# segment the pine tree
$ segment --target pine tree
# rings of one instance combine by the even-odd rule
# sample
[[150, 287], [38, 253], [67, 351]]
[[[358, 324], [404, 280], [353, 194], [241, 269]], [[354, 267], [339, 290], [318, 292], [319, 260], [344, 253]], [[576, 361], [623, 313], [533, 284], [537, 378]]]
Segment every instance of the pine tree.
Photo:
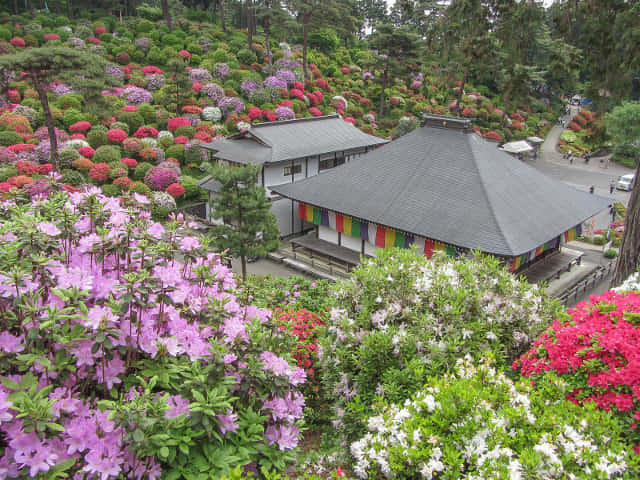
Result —
[[98, 55], [62, 47], [42, 47], [27, 49], [15, 54], [8, 54], [0, 56], [0, 86], [4, 89], [8, 88], [10, 79], [13, 78], [14, 72], [21, 72], [21, 79], [29, 82], [37, 93], [42, 106], [50, 142], [51, 160], [54, 170], [58, 170], [59, 164], [57, 138], [55, 134], [54, 121], [48, 101], [46, 87], [56, 80], [64, 82], [82, 89], [84, 97], [91, 103], [101, 98], [99, 92], [105, 88], [105, 76], [106, 60]]
[[264, 187], [257, 184], [258, 175], [262, 167], [250, 165], [239, 167], [233, 167], [218, 165], [212, 171], [212, 175], [221, 184], [220, 189], [212, 207], [212, 218], [223, 219], [223, 224], [218, 226], [214, 230], [214, 242], [221, 251], [228, 250], [231, 255], [241, 259], [242, 271], [242, 277], [246, 280], [246, 257], [264, 257], [267, 253], [275, 251], [279, 245], [279, 230], [275, 216], [270, 210], [271, 205], [266, 195]]
[[167, 66], [167, 71], [170, 75], [170, 80], [168, 84], [170, 94], [176, 105], [176, 115], [180, 115], [184, 100], [188, 95], [191, 85], [187, 72], [185, 62], [179, 58], [171, 59]]

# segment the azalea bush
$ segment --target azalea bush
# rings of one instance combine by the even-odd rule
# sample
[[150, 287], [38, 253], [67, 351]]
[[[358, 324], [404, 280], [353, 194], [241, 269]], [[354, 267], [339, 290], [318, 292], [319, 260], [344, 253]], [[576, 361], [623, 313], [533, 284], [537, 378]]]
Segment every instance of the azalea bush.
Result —
[[303, 413], [304, 399], [298, 389], [307, 377], [286, 353], [291, 347], [276, 355], [276, 348], [296, 343], [294, 338], [274, 325], [270, 311], [240, 303], [234, 293], [235, 281], [229, 269], [207, 247], [204, 239], [191, 236], [180, 217], [164, 225], [151, 221], [147, 197], [135, 194], [122, 200], [105, 197], [96, 189], [72, 194], [57, 193], [30, 203], [6, 201], [0, 205], [0, 234], [2, 241], [0, 260], [0, 432], [0, 471], [5, 478], [76, 476], [90, 478], [219, 478], [236, 466], [282, 470], [292, 459], [299, 435], [297, 423]]
[[477, 365], [468, 358], [459, 360], [451, 373], [431, 379], [411, 398], [400, 404], [382, 403], [376, 407], [376, 413], [367, 420], [368, 433], [349, 447], [354, 459], [353, 469], [360, 478], [376, 479], [383, 478], [406, 479], [424, 478], [487, 479], [491, 478], [520, 479], [590, 479], [637, 478], [640, 473], [639, 457], [619, 439], [623, 427], [613, 415], [590, 408], [583, 409], [563, 399], [568, 387], [559, 377], [548, 378], [540, 388], [534, 389], [527, 380], [516, 383], [486, 363]]
[[450, 371], [458, 359], [468, 354], [477, 359], [486, 354], [493, 354], [499, 367], [509, 366], [513, 360], [528, 349], [531, 341], [550, 324], [558, 305], [546, 299], [536, 287], [516, 279], [493, 258], [478, 256], [472, 260], [451, 260], [442, 255], [436, 255], [430, 259], [414, 251], [402, 249], [385, 249], [355, 269], [350, 278], [336, 285], [334, 294], [340, 307], [332, 309], [326, 335], [321, 338], [320, 358], [325, 395], [334, 400], [335, 417], [334, 426], [350, 436], [361, 432], [363, 419], [370, 414], [370, 407], [379, 397], [400, 403], [420, 389], [428, 377]]
[[[609, 291], [599, 296], [592, 296], [588, 302], [582, 302], [568, 312], [568, 316], [559, 318], [532, 344], [531, 349], [514, 362], [514, 367], [519, 369], [522, 375], [543, 381], [549, 373], [560, 375], [568, 385], [567, 399], [577, 404], [584, 405], [594, 404], [599, 409], [612, 412], [624, 422], [625, 428], [623, 433], [627, 441], [640, 453], [640, 433], [637, 428], [637, 422], [640, 418], [640, 323], [640, 293], [632, 291], [626, 293]], [[632, 277], [620, 290], [631, 290], [636, 280]]]

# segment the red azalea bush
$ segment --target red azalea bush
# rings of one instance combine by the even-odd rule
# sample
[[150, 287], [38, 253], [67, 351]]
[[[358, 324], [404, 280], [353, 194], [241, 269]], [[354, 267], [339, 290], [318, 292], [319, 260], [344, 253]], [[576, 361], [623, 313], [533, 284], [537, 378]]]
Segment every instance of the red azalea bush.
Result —
[[296, 89], [295, 88], [290, 90], [289, 95], [290, 97], [295, 98], [302, 100], [304, 99], [304, 94], [302, 90]]
[[137, 138], [153, 138], [157, 137], [158, 133], [158, 130], [152, 127], [148, 126], [142, 126], [137, 129], [133, 136]]
[[175, 198], [177, 198], [181, 196], [185, 193], [185, 188], [181, 185], [178, 183], [173, 183], [167, 187], [165, 191]]
[[576, 132], [580, 131], [581, 129], [580, 125], [577, 122], [573, 121], [569, 123], [568, 128], [573, 131]]
[[94, 30], [94, 34], [97, 36], [107, 33], [107, 29], [103, 26], [97, 26]]
[[174, 138], [174, 144], [184, 144], [188, 143], [189, 139], [188, 137], [184, 136], [178, 136]]
[[305, 86], [302, 82], [296, 81], [293, 84], [293, 88], [304, 92], [305, 88]]
[[203, 109], [200, 107], [196, 105], [187, 105], [183, 107], [182, 108], [182, 113], [192, 114], [199, 115], [201, 114]]
[[200, 92], [202, 89], [204, 85], [203, 84], [198, 82], [194, 82], [192, 85], [192, 89], [196, 92]]
[[182, 58], [187, 59], [191, 59], [191, 54], [186, 50], [180, 50], [178, 53], [178, 55]]
[[48, 34], [44, 34], [43, 39], [44, 37], [45, 42], [57, 40], [60, 40], [60, 36], [54, 33], [46, 33]]
[[98, 45], [100, 44], [100, 40], [98, 38], [94, 37], [89, 37], [85, 40], [89, 43], [96, 44], [94, 45]]
[[86, 121], [80, 121], [73, 124], [69, 127], [69, 131], [75, 133], [79, 132], [82, 133], [87, 132], [92, 126], [90, 122]]
[[82, 147], [78, 148], [78, 151], [83, 157], [92, 158], [96, 150], [89, 146], [84, 146], [86, 147]]
[[304, 395], [307, 400], [307, 405], [317, 407], [317, 403], [320, 399], [319, 393], [320, 381], [317, 371], [318, 363], [318, 331], [326, 325], [317, 314], [312, 313], [304, 309], [300, 310], [278, 311], [274, 311], [274, 318], [276, 318], [276, 324], [281, 331], [287, 331], [293, 335], [297, 339], [297, 343], [293, 351], [293, 358], [297, 361], [297, 366], [304, 369], [307, 375], [307, 381], [304, 388]]
[[577, 115], [573, 120], [580, 124], [580, 125], [584, 127], [588, 122], [588, 120], [584, 117], [581, 115]]
[[262, 111], [257, 107], [251, 107], [248, 112], [248, 115], [252, 121], [261, 119], [262, 117]]
[[524, 130], [524, 126], [521, 122], [517, 121], [513, 121], [511, 125], [511, 128], [515, 130]]
[[167, 128], [172, 132], [173, 132], [178, 128], [182, 126], [190, 126], [191, 124], [189, 120], [189, 119], [182, 117], [174, 117], [176, 118], [171, 118], [168, 122]]
[[272, 110], [268, 109], [264, 109], [262, 112], [263, 117], [268, 121], [275, 121], [277, 120], [277, 116]]
[[569, 311], [570, 319], [564, 321], [556, 320], [532, 345], [531, 349], [514, 362], [513, 367], [521, 370], [522, 375], [538, 379], [543, 378], [546, 372], [558, 373], [573, 388], [566, 398], [576, 404], [594, 402], [597, 408], [618, 413], [629, 425], [629, 436], [636, 450], [640, 450], [640, 429], [636, 428], [636, 420], [640, 420], [640, 293], [620, 293], [608, 291], [600, 296], [592, 296], [589, 302], [582, 302]]
[[122, 190], [128, 190], [131, 185], [133, 182], [129, 177], [125, 176], [122, 176], [117, 178], [113, 181], [113, 185], [117, 186], [118, 187]]
[[511, 120], [516, 121], [522, 123], [525, 121], [524, 117], [518, 113], [515, 113], [510, 116]]
[[203, 131], [199, 131], [194, 135], [194, 139], [202, 141], [204, 143], [208, 143], [212, 141], [213, 140], [213, 136]]
[[322, 113], [318, 108], [314, 107], [310, 107], [309, 110], [309, 112], [312, 116], [317, 117], [322, 116]]
[[38, 173], [38, 165], [32, 162], [26, 161], [19, 161], [14, 164], [19, 174], [24, 175], [31, 176]]
[[341, 70], [343, 74], [347, 75], [351, 73], [350, 72], [349, 68], [345, 67], [344, 66]]
[[138, 108], [136, 105], [127, 105], [121, 108], [122, 112], [137, 112]]
[[109, 175], [112, 169], [105, 163], [97, 163], [92, 166], [89, 170], [88, 174], [91, 180], [96, 183], [105, 183], [109, 179]]
[[71, 139], [75, 139], [86, 140], [86, 136], [82, 133], [74, 133], [71, 135]]
[[45, 163], [38, 166], [38, 173], [42, 175], [46, 175], [50, 173], [53, 169], [53, 165], [49, 163]]
[[492, 130], [493, 131], [490, 131], [485, 134], [485, 138], [492, 140], [498, 141], [502, 141], [502, 137], [499, 133]]
[[126, 132], [124, 130], [120, 129], [112, 129], [107, 132], [107, 138], [110, 143], [119, 144], [121, 144], [128, 136]]
[[131, 169], [135, 169], [138, 165], [138, 163], [135, 159], [127, 157], [120, 158], [120, 162], [127, 166], [127, 167]]
[[11, 190], [16, 188], [16, 186], [8, 182], [0, 182], [0, 192], [8, 193]]
[[12, 152], [17, 154], [23, 152], [32, 151], [35, 149], [35, 145], [31, 144], [20, 143], [18, 144], [10, 145], [7, 149]]
[[92, 161], [87, 158], [83, 157], [81, 157], [73, 161], [72, 165], [73, 167], [81, 172], [88, 172], [94, 164]]
[[145, 76], [150, 75], [154, 75], [158, 74], [159, 75], [163, 74], [163, 70], [153, 65], [150, 65], [142, 67], [142, 71]]
[[14, 46], [15, 47], [25, 47], [26, 45], [25, 40], [19, 37], [14, 37], [10, 40], [10, 44]]

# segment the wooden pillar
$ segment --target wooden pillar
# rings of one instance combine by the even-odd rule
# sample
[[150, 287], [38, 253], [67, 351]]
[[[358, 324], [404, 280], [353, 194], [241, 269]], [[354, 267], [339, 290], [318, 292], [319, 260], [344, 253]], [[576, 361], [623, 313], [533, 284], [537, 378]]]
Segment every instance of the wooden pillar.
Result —
[[361, 255], [364, 256], [365, 254], [365, 241], [363, 238], [361, 241]]
[[319, 226], [315, 225], [315, 233], [316, 239], [319, 239]]
[[341, 246], [342, 245], [341, 240], [342, 236], [342, 232], [338, 232], [338, 246]]

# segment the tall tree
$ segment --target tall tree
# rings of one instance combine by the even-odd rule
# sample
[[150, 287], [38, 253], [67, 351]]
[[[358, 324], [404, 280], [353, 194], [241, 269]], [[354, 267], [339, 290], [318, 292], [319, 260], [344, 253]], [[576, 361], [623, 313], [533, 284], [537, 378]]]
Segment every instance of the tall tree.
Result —
[[170, 94], [176, 105], [176, 115], [180, 115], [181, 109], [191, 87], [191, 83], [186, 69], [187, 65], [181, 58], [176, 58], [171, 60], [170, 60], [167, 66], [167, 71], [170, 75], [170, 79], [167, 85]]
[[255, 27], [255, 13], [253, 4], [253, 0], [246, 0], [247, 29], [248, 35], [247, 37], [248, 41], [248, 48], [253, 51], [253, 38]]
[[357, 16], [363, 20], [359, 33], [362, 35], [368, 31], [372, 34], [375, 29], [375, 25], [380, 24], [387, 23], [388, 18], [387, 11], [387, 4], [385, 0], [356, 0], [355, 5], [357, 13]]
[[166, 22], [170, 31], [172, 31], [172, 21], [169, 6], [169, 0], [161, 0], [162, 9], [164, 21]]
[[386, 97], [385, 90], [396, 76], [400, 76], [406, 74], [411, 64], [417, 62], [418, 40], [417, 35], [409, 31], [408, 27], [402, 27], [398, 28], [391, 24], [378, 25], [376, 32], [373, 36], [370, 43], [372, 48], [376, 49], [377, 53], [376, 57], [377, 61], [376, 67], [379, 72], [378, 78], [381, 86], [380, 102], [378, 112], [379, 117], [383, 116]]
[[221, 24], [223, 32], [226, 32], [226, 26], [225, 11], [224, 0], [216, 0], [219, 10], [220, 10]]
[[48, 131], [50, 144], [51, 158], [54, 170], [58, 170], [59, 163], [57, 139], [55, 134], [54, 121], [47, 96], [47, 88], [53, 81], [58, 80], [77, 87], [90, 102], [100, 98], [99, 92], [105, 87], [105, 74], [106, 62], [103, 57], [90, 53], [62, 47], [43, 47], [27, 49], [15, 54], [0, 55], [0, 79], [5, 79], [1, 88], [8, 89], [8, 81], [12, 76], [13, 72], [22, 72], [21, 79], [29, 82], [38, 94]]
[[242, 277], [246, 280], [246, 257], [263, 257], [277, 249], [279, 245], [279, 230], [275, 216], [270, 210], [271, 204], [266, 195], [264, 187], [257, 184], [258, 177], [261, 167], [250, 165], [239, 167], [231, 167], [223, 165], [216, 165], [212, 171], [212, 175], [221, 185], [213, 204], [212, 218], [222, 219], [223, 223], [214, 229], [214, 242], [220, 250], [228, 250], [231, 255], [241, 259]]
[[257, 0], [255, 7], [255, 11], [256, 21], [261, 23], [263, 27], [265, 35], [265, 40], [267, 55], [267, 61], [269, 68], [269, 74], [271, 74], [273, 59], [270, 42], [271, 42], [271, 34], [273, 26], [279, 26], [283, 24], [285, 20], [289, 17], [282, 7], [282, 4], [280, 0]]
[[634, 147], [636, 162], [635, 183], [627, 209], [625, 220], [625, 230], [616, 267], [612, 281], [613, 286], [619, 285], [633, 273], [637, 270], [640, 259], [640, 102], [629, 102], [617, 107], [604, 118], [607, 132], [615, 143], [619, 145], [630, 145]]

